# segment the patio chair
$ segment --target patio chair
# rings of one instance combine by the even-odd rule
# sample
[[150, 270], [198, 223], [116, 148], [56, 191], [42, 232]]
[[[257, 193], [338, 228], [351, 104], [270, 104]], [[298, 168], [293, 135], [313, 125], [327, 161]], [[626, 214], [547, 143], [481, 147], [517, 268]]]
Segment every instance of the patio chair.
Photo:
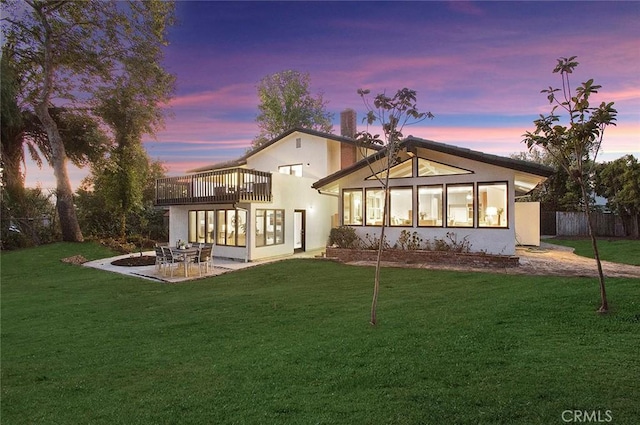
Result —
[[166, 264], [166, 260], [165, 255], [161, 246], [157, 245], [155, 245], [155, 249], [156, 259], [155, 263], [156, 269], [162, 271], [164, 268]]
[[174, 254], [170, 247], [161, 247], [164, 254], [165, 262], [165, 270], [168, 266], [170, 270], [170, 276], [173, 277], [173, 270], [174, 270], [173, 266], [175, 263], [176, 268], [182, 263], [186, 268], [187, 266], [184, 256], [178, 254]]
[[212, 245], [204, 245], [199, 249], [198, 254], [194, 259], [194, 263], [198, 265], [199, 275], [202, 276], [202, 266], [204, 265], [205, 269], [205, 273], [208, 273], [209, 269], [210, 262], [213, 269], [212, 257], [212, 253], [213, 249]]

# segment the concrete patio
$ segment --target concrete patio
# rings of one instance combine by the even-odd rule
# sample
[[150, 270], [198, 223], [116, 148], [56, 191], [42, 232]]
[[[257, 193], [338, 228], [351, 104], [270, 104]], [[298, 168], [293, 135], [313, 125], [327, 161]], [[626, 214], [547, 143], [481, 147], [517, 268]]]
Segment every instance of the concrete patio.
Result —
[[[176, 283], [195, 280], [219, 275], [243, 269], [292, 258], [311, 258], [323, 255], [321, 251], [312, 251], [308, 252], [298, 253], [292, 256], [280, 257], [251, 262], [244, 262], [223, 258], [213, 257], [213, 267], [209, 267], [208, 273], [202, 268], [202, 275], [200, 275], [197, 265], [193, 265], [189, 268], [188, 277], [184, 276], [184, 268], [180, 267], [175, 268], [172, 276], [168, 273], [158, 269], [155, 265], [131, 267], [125, 266], [118, 266], [111, 264], [113, 261], [124, 258], [139, 256], [141, 253], [128, 254], [86, 262], [82, 264], [84, 266], [159, 282], [172, 283]], [[155, 251], [142, 252], [142, 256], [155, 256]]]

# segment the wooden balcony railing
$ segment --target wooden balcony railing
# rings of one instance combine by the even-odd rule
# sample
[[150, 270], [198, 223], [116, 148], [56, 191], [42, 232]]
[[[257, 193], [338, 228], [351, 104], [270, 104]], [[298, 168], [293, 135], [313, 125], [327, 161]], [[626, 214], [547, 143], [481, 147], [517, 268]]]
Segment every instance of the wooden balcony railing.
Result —
[[207, 172], [175, 177], [169, 177], [156, 180], [155, 204], [160, 206], [217, 203], [256, 202], [270, 202], [272, 198], [272, 185], [271, 173], [239, 168]]

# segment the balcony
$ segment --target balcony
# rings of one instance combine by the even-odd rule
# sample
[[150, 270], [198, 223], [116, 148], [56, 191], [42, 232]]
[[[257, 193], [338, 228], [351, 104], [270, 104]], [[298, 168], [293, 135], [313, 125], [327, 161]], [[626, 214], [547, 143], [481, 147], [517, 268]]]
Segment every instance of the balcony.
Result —
[[207, 172], [175, 177], [169, 177], [156, 180], [155, 205], [162, 206], [176, 205], [229, 203], [246, 202], [270, 202], [272, 198], [271, 189], [271, 173], [239, 168]]

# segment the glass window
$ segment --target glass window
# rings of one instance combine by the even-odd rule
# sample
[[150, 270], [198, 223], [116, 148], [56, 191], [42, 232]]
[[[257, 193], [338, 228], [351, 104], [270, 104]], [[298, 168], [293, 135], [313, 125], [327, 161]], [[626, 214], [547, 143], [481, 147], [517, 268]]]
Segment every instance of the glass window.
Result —
[[464, 184], [460, 185], [447, 185], [447, 225], [450, 227], [474, 227], [474, 199], [473, 192], [474, 188], [473, 184]]
[[276, 224], [275, 225], [275, 244], [284, 244], [284, 210], [276, 210], [275, 213]]
[[478, 183], [478, 227], [508, 227], [507, 204], [507, 183]]
[[363, 225], [363, 217], [362, 210], [363, 206], [362, 199], [362, 189], [358, 189], [354, 190], [343, 190], [343, 225]]
[[246, 246], [246, 224], [247, 212], [244, 210], [217, 210], [217, 223], [218, 227], [217, 238], [216, 244], [220, 245], [235, 246]]
[[284, 210], [274, 210], [256, 209], [256, 247], [280, 244], [284, 244]]
[[256, 239], [256, 245], [257, 247], [266, 245], [266, 237], [265, 214], [265, 210], [259, 208], [256, 212], [256, 221], [255, 225]]
[[471, 171], [462, 169], [437, 162], [423, 158], [418, 158], [418, 176], [422, 177], [427, 176], [455, 175], [464, 174], [471, 174]]
[[390, 188], [390, 226], [412, 226], [413, 222], [413, 188]]
[[218, 228], [217, 235], [217, 239], [216, 243], [219, 245], [226, 245], [226, 210], [217, 210], [217, 224], [218, 222], [217, 230]]
[[[389, 171], [389, 178], [393, 179], [402, 178], [407, 178], [413, 176], [413, 159], [408, 159], [399, 164], [395, 165]], [[386, 170], [381, 172], [367, 178], [367, 180], [375, 180], [379, 179], [383, 180], [386, 174]]]
[[423, 186], [418, 188], [418, 226], [443, 226], [443, 190], [442, 186]]
[[302, 164], [293, 164], [295, 165], [291, 165], [279, 166], [278, 169], [279, 173], [284, 174], [294, 175], [298, 177], [302, 177], [302, 174], [303, 168]]
[[215, 211], [211, 210], [201, 210], [197, 211], [189, 211], [188, 216], [188, 241], [191, 243], [213, 243], [215, 235], [214, 230], [215, 223], [214, 218]]
[[383, 212], [384, 200], [384, 189], [366, 189], [366, 225], [374, 226], [378, 226], [382, 225]]

